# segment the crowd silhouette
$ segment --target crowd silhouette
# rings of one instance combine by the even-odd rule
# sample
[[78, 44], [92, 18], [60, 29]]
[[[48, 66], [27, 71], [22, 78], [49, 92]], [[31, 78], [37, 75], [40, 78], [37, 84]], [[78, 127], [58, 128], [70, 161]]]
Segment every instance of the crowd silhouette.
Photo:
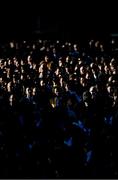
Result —
[[112, 46], [104, 41], [94, 40], [87, 41], [84, 45], [79, 42], [43, 40], [38, 40], [17, 42], [15, 41], [5, 43], [1, 43], [0, 48], [0, 166], [1, 170], [0, 177], [11, 178], [110, 178], [118, 177], [118, 162], [117, 149], [118, 125], [117, 121], [118, 117], [118, 57], [112, 53]]

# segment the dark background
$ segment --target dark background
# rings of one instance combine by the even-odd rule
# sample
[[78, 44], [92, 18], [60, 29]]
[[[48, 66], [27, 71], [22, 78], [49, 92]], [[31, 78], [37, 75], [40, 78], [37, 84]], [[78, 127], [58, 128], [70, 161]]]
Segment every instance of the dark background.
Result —
[[0, 6], [1, 9], [0, 14], [0, 38], [4, 39], [7, 38], [18, 38], [31, 37], [35, 34], [39, 34], [39, 31], [42, 36], [50, 36], [63, 37], [67, 38], [70, 37], [74, 37], [94, 35], [100, 35], [104, 36], [110, 33], [118, 33], [118, 26], [117, 28], [118, 20], [118, 15], [117, 6], [113, 2], [108, 4], [108, 1], [104, 4], [101, 2], [86, 2], [82, 1], [75, 4], [74, 2], [68, 3], [63, 4], [63, 2], [58, 3], [56, 2], [51, 4], [43, 1], [43, 7], [38, 1], [37, 3], [35, 2], [19, 3], [18, 2], [14, 3], [4, 4], [4, 6]]

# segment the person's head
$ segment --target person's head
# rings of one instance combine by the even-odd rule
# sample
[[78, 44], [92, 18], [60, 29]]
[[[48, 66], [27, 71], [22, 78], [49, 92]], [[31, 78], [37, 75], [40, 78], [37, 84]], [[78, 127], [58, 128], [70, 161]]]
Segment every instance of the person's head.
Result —
[[52, 50], [55, 55], [56, 52], [56, 48], [52, 48], [54, 49]]
[[27, 87], [25, 92], [26, 94], [26, 96], [31, 96], [31, 89], [28, 87]]
[[109, 95], [113, 95], [113, 92], [114, 90], [112, 86], [108, 85], [107, 87], [107, 91]]
[[118, 89], [116, 89], [113, 93], [113, 98], [115, 103], [118, 102]]
[[49, 61], [49, 57], [47, 55], [44, 57], [44, 61], [47, 62]]
[[12, 88], [11, 83], [10, 81], [7, 85], [7, 92], [11, 92]]
[[4, 68], [7, 64], [7, 61], [4, 61]]
[[13, 84], [17, 83], [16, 82], [16, 78], [14, 76], [12, 80]]
[[84, 88], [87, 84], [85, 83], [87, 83], [85, 78], [81, 77], [80, 79], [80, 83]]
[[23, 74], [21, 74], [20, 79], [23, 80], [24, 78]]
[[24, 61], [21, 59], [20, 63], [22, 67], [24, 65]]
[[88, 70], [88, 72], [86, 72], [85, 78], [87, 79], [85, 80], [90, 80], [91, 78], [91, 74]]
[[99, 71], [102, 71], [103, 73], [104, 69], [104, 65], [102, 64], [100, 64], [98, 65]]
[[78, 49], [78, 48], [77, 44], [74, 44], [73, 47], [76, 52]]
[[95, 47], [98, 48], [100, 44], [100, 42], [98, 41], [95, 42]]
[[96, 97], [97, 93], [97, 87], [95, 86], [91, 86], [89, 90], [89, 91], [91, 95], [92, 99]]
[[55, 72], [56, 76], [58, 76], [60, 72], [59, 73], [59, 68], [57, 68]]
[[40, 81], [40, 86], [43, 87], [45, 86], [45, 84], [42, 78]]
[[36, 45], [34, 43], [32, 46], [33, 51], [34, 50], [36, 49]]
[[21, 72], [23, 75], [24, 71], [24, 68], [22, 66], [21, 68]]
[[81, 66], [80, 69], [80, 75], [85, 75], [86, 71], [86, 68], [83, 66]]
[[109, 69], [108, 65], [105, 65], [104, 68], [105, 73], [108, 74], [109, 74]]
[[69, 87], [68, 83], [64, 83], [65, 91], [68, 92], [69, 91]]
[[35, 96], [36, 94], [36, 88], [35, 86], [32, 90], [32, 95]]
[[11, 65], [11, 60], [9, 58], [8, 63], [8, 65]]
[[116, 69], [117, 65], [116, 60], [114, 59], [112, 59], [110, 63], [110, 69], [112, 72]]
[[83, 97], [82, 95], [83, 99], [83, 102], [88, 104], [91, 100], [91, 95], [89, 91], [85, 91], [84, 93], [83, 91]]
[[33, 63], [33, 69], [36, 70], [36, 68], [37, 68], [35, 63]]
[[44, 66], [43, 62], [39, 67], [39, 73], [43, 73]]
[[29, 64], [31, 64], [32, 60], [31, 56], [29, 55], [27, 58], [28, 65]]
[[57, 87], [55, 87], [54, 89], [54, 93], [57, 97], [59, 95], [59, 91]]
[[95, 42], [93, 41], [95, 40], [90, 40], [89, 43], [90, 48], [93, 44]]
[[66, 63], [68, 63], [70, 59], [70, 57], [68, 55], [66, 58]]
[[9, 98], [9, 102], [10, 106], [13, 106], [13, 104], [15, 100], [15, 97], [12, 93]]
[[59, 67], [62, 67], [62, 61], [63, 60], [59, 59]]

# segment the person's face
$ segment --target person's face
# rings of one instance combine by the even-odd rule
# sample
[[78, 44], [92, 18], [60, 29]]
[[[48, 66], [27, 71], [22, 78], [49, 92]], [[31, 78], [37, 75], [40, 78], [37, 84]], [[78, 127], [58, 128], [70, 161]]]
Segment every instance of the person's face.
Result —
[[53, 53], [55, 54], [56, 53], [56, 49], [54, 47], [53, 49]]
[[21, 69], [21, 73], [24, 73], [24, 69], [22, 67]]
[[113, 92], [113, 88], [110, 86], [107, 87], [107, 92], [111, 95]]
[[37, 95], [36, 94], [36, 88], [33, 88], [32, 93], [33, 96]]
[[16, 83], [16, 79], [14, 77], [13, 79], [13, 83], [15, 84]]
[[60, 78], [60, 84], [62, 88], [63, 85], [63, 78]]
[[11, 83], [10, 81], [7, 85], [7, 91], [10, 92], [11, 92]]
[[69, 73], [69, 70], [66, 66], [65, 71], [66, 69], [66, 73]]
[[118, 95], [115, 93], [113, 93], [113, 98], [115, 102], [118, 100]]
[[86, 78], [88, 80], [92, 79], [91, 78], [89, 73], [86, 73], [85, 79]]
[[45, 56], [44, 60], [46, 61], [44, 62], [48, 62], [49, 59], [48, 56]]
[[97, 93], [97, 90], [93, 87], [92, 86], [89, 90], [90, 93], [92, 97], [95, 97]]
[[31, 95], [31, 90], [28, 88], [26, 88], [26, 95], [29, 96]]
[[22, 81], [24, 78], [22, 74], [20, 78]]
[[68, 91], [69, 89], [68, 84], [65, 84], [65, 90]]
[[40, 81], [40, 85], [42, 88], [45, 84], [43, 80]]
[[86, 82], [84, 78], [80, 78], [80, 83], [83, 87], [86, 83]]
[[57, 68], [57, 71], [56, 69], [55, 73], [58, 77], [59, 73], [59, 68]]
[[7, 64], [6, 60], [4, 63], [4, 66], [8, 65]]
[[59, 92], [57, 88], [56, 89], [55, 87], [54, 92], [58, 97], [59, 93]]
[[8, 60], [8, 65], [12, 64], [11, 63], [11, 60]]
[[24, 65], [24, 63], [22, 59], [21, 61], [21, 65]]
[[33, 68], [35, 71], [36, 67], [36, 64], [33, 64]]
[[35, 50], [36, 49], [36, 45], [34, 44], [33, 43], [32, 49]]
[[80, 67], [80, 74], [83, 75], [85, 74], [85, 69], [82, 65], [82, 67]]
[[71, 106], [72, 104], [72, 103], [71, 99], [68, 99], [67, 104], [67, 105]]
[[14, 98], [13, 94], [11, 95], [10, 95], [9, 99], [10, 105], [13, 105]]
[[116, 69], [115, 68], [113, 65], [110, 65], [110, 69], [112, 72]]
[[99, 46], [99, 41], [96, 41], [95, 43], [95, 47], [98, 48]]
[[104, 69], [106, 74], [107, 73], [109, 72], [109, 69], [107, 65], [105, 65]]
[[62, 65], [62, 61], [60, 59], [59, 61], [59, 67], [63, 66]]
[[39, 73], [43, 73], [43, 63], [39, 68]]
[[66, 59], [66, 63], [70, 62], [69, 61], [69, 57], [67, 55]]
[[28, 63], [31, 63], [32, 58], [31, 58], [30, 54], [27, 58]]
[[3, 81], [1, 76], [0, 81], [1, 84]]

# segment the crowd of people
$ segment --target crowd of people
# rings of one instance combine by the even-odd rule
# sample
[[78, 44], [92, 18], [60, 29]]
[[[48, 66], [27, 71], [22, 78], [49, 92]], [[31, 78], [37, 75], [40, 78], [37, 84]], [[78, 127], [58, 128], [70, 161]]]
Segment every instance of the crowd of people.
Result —
[[104, 42], [96, 40], [90, 40], [83, 45], [79, 42], [69, 42], [42, 40], [37, 40], [33, 41], [27, 41], [17, 42], [13, 41], [5, 44], [3, 43], [0, 44], [0, 168], [1, 170], [0, 177], [23, 178], [101, 178], [118, 177], [118, 171], [117, 164], [118, 162], [117, 151], [118, 123], [117, 125], [118, 111], [118, 58], [112, 54], [112, 47]]

